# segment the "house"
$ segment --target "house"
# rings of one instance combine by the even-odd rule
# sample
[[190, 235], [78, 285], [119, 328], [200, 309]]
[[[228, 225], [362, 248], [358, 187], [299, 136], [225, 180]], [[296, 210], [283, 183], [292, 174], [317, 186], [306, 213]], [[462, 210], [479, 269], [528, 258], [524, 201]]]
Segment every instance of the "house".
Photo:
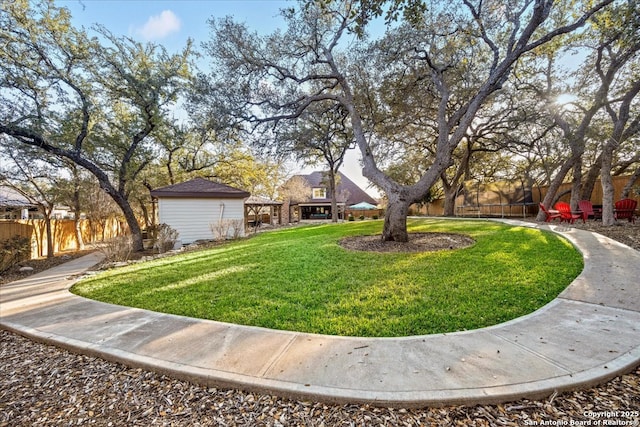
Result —
[[226, 185], [201, 178], [196, 178], [189, 181], [152, 190], [151, 195], [158, 202], [158, 223], [164, 223], [168, 225], [179, 233], [178, 239], [184, 244], [188, 244], [198, 240], [220, 239], [245, 236], [245, 212], [244, 201], [250, 196], [248, 192]]
[[[331, 195], [325, 172], [316, 171], [306, 175], [296, 175], [288, 181], [297, 180], [304, 182], [306, 194], [284, 195], [285, 200], [282, 214], [284, 222], [295, 222], [301, 220], [324, 220], [332, 218], [331, 205]], [[336, 178], [337, 186], [336, 190], [338, 206], [338, 218], [343, 220], [348, 210], [349, 206], [364, 202], [377, 206], [377, 201], [368, 194], [341, 172], [338, 172]], [[283, 188], [288, 185], [284, 183]]]
[[28, 219], [38, 213], [38, 207], [37, 203], [21, 193], [12, 188], [5, 186], [0, 186], [0, 219]]

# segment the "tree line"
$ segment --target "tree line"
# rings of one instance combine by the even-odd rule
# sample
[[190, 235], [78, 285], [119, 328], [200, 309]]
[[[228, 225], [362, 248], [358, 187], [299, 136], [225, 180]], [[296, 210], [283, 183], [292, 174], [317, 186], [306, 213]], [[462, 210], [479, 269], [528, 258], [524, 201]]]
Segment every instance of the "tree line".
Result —
[[[388, 199], [382, 239], [407, 241], [406, 219], [410, 205], [440, 194], [445, 198], [445, 214], [453, 215], [453, 203], [464, 180], [477, 175], [493, 179], [520, 177], [524, 181], [550, 185], [543, 204], [552, 205], [561, 183], [572, 181], [571, 202], [589, 198], [598, 176], [603, 183], [603, 223], [613, 224], [612, 175], [630, 174], [628, 193], [640, 174], [638, 94], [640, 90], [640, 10], [633, 0], [566, 1], [538, 0], [481, 1], [393, 0], [323, 0], [300, 2], [281, 11], [287, 25], [271, 34], [260, 34], [229, 17], [210, 20], [211, 36], [198, 50], [191, 41], [179, 52], [169, 53], [161, 46], [114, 35], [99, 25], [89, 31], [71, 26], [69, 12], [50, 1], [31, 2], [20, 0], [4, 3], [0, 16], [0, 80], [1, 84], [0, 131], [5, 179], [59, 176], [70, 182], [89, 176], [113, 201], [127, 221], [137, 249], [143, 246], [137, 218], [149, 205], [144, 191], [193, 175], [218, 177], [247, 190], [272, 197], [286, 158], [323, 166], [334, 176], [350, 148], [360, 151], [363, 173]], [[198, 52], [209, 64], [206, 70], [198, 70], [193, 61]], [[184, 111], [186, 119], [176, 119], [176, 110]], [[64, 167], [67, 173], [52, 173]]]

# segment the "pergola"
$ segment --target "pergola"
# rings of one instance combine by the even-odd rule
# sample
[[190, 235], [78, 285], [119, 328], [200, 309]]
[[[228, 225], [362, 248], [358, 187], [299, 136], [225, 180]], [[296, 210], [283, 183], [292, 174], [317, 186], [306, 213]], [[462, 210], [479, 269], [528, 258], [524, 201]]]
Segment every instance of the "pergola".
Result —
[[281, 226], [282, 210], [282, 202], [275, 201], [259, 196], [252, 195], [244, 201], [245, 209], [245, 219], [248, 227], [250, 224], [250, 215], [253, 215], [253, 225], [259, 225], [262, 221], [263, 215], [268, 208], [269, 211], [269, 221], [271, 225], [274, 225], [274, 218], [277, 217], [277, 224]]

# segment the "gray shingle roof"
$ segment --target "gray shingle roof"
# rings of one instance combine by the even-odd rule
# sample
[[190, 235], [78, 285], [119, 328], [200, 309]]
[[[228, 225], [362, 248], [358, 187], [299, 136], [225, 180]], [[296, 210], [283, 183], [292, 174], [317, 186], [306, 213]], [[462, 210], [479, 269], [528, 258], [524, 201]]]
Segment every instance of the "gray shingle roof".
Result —
[[[366, 202], [377, 206], [377, 201], [368, 194], [341, 172], [338, 172], [339, 177], [337, 186], [338, 202], [344, 202], [347, 206], [356, 204], [362, 202]], [[331, 195], [325, 179], [325, 173], [320, 171], [315, 171], [308, 175], [299, 175], [305, 179], [311, 188], [326, 188], [327, 192], [327, 199], [312, 199], [314, 203], [331, 203]], [[344, 195], [348, 196], [344, 201]]]
[[250, 193], [227, 185], [215, 182], [202, 178], [195, 178], [191, 180], [177, 184], [159, 188], [151, 191], [151, 196], [160, 198], [164, 197], [185, 198], [246, 198], [250, 196]]
[[0, 186], [0, 207], [14, 208], [29, 207], [34, 207], [38, 205], [35, 202], [17, 191], [11, 188], [3, 186]]

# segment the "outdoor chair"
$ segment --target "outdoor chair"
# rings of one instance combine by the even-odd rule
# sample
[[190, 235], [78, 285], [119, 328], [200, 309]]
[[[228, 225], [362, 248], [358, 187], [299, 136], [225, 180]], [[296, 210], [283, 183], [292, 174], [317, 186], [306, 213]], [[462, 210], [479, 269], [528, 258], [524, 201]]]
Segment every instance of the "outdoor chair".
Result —
[[628, 219], [629, 222], [635, 223], [635, 210], [637, 206], [637, 201], [632, 199], [623, 199], [615, 203], [614, 208], [614, 216], [616, 220], [621, 219]]
[[565, 202], [557, 202], [555, 206], [554, 206], [556, 210], [560, 212], [560, 222], [566, 221], [569, 223], [573, 224], [576, 219], [582, 218], [584, 223], [584, 218], [582, 213], [572, 212], [569, 204]]
[[550, 222], [554, 219], [559, 218], [561, 218], [560, 212], [552, 210], [547, 210], [543, 204], [539, 202], [540, 209], [544, 212], [546, 216], [545, 218], [545, 222]]
[[602, 210], [598, 208], [594, 208], [592, 202], [589, 200], [580, 200], [578, 203], [579, 208], [582, 213], [583, 222], [590, 217], [594, 219], [602, 218]]

